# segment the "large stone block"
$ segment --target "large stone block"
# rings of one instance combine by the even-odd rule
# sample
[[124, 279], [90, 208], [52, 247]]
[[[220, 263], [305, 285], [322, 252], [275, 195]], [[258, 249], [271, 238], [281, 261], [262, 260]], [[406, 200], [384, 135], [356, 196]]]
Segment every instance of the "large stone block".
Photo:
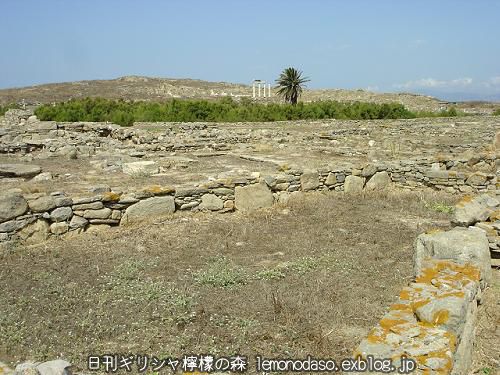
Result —
[[36, 165], [16, 164], [0, 164], [0, 176], [7, 177], [13, 177], [30, 178], [35, 176], [41, 172], [41, 167]]
[[256, 184], [241, 187], [239, 186], [235, 188], [235, 206], [237, 210], [244, 211], [249, 211], [261, 208], [269, 207], [273, 205], [274, 199], [273, 195], [271, 191], [264, 182]]
[[55, 198], [52, 196], [43, 196], [41, 197], [36, 199], [28, 202], [29, 207], [31, 211], [36, 212], [44, 212], [49, 211], [57, 206]]
[[120, 223], [122, 225], [140, 222], [142, 221], [153, 220], [157, 217], [172, 214], [175, 210], [174, 196], [163, 196], [161, 197], [154, 197], [143, 200], [128, 207], [123, 216]]
[[202, 196], [202, 201], [200, 205], [199, 203], [199, 208], [202, 209], [210, 210], [211, 211], [215, 211], [223, 209], [224, 202], [218, 197], [214, 194], [206, 194]]
[[49, 232], [49, 224], [44, 220], [38, 220], [28, 225], [20, 231], [18, 233], [19, 237], [23, 240], [28, 244], [32, 244], [42, 242], [48, 238]]
[[20, 193], [11, 192], [0, 195], [0, 223], [24, 214], [28, 210], [28, 205], [26, 201]]
[[344, 185], [344, 191], [347, 193], [360, 193], [363, 189], [365, 179], [361, 177], [351, 175], [346, 177]]
[[383, 190], [389, 188], [391, 185], [391, 179], [388, 173], [384, 171], [380, 172], [378, 172], [373, 175], [367, 182], [365, 188], [367, 190]]
[[318, 172], [314, 171], [307, 171], [301, 175], [300, 179], [301, 187], [303, 191], [308, 191], [317, 189], [320, 185], [319, 177]]
[[477, 266], [481, 272], [481, 278], [488, 284], [491, 280], [491, 262], [488, 239], [484, 231], [476, 228], [465, 228], [457, 227], [449, 231], [423, 234], [418, 236], [415, 242], [414, 261], [414, 269], [415, 275], [419, 275], [424, 267], [425, 259], [430, 258], [447, 260], [451, 260], [461, 264], [470, 263]]

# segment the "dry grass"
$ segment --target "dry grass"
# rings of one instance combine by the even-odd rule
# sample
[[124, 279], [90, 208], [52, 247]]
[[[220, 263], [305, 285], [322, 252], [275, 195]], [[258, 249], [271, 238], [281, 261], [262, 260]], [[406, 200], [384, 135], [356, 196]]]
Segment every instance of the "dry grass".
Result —
[[500, 269], [493, 270], [493, 283], [484, 291], [482, 299], [482, 303], [479, 307], [478, 316], [478, 321], [474, 348], [472, 369], [471, 373], [483, 375], [492, 375], [500, 373], [500, 279]]
[[87, 355], [114, 352], [180, 356], [192, 353], [233, 354], [300, 357], [310, 354], [338, 359], [352, 355], [353, 348], [383, 314], [398, 292], [411, 278], [412, 245], [417, 234], [431, 227], [447, 227], [448, 214], [427, 209], [429, 202], [451, 202], [449, 197], [424, 194], [373, 194], [366, 196], [350, 196], [316, 193], [291, 202], [289, 207], [280, 207], [247, 215], [238, 214], [224, 215], [208, 214], [186, 215], [177, 214], [162, 223], [139, 227], [122, 228], [60, 240], [52, 240], [41, 246], [13, 248], [1, 254], [0, 283], [3, 289], [0, 295], [0, 358], [12, 362], [28, 359], [42, 360], [61, 356], [83, 369]]

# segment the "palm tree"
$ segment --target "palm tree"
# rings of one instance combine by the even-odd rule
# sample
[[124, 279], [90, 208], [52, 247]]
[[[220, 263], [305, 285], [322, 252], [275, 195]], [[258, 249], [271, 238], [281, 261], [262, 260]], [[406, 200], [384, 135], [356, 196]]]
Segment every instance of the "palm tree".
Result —
[[292, 67], [284, 69], [280, 76], [276, 81], [279, 89], [277, 94], [284, 97], [285, 101], [290, 103], [296, 106], [298, 98], [302, 92], [303, 88], [303, 84], [310, 81], [307, 77], [302, 78], [302, 72]]

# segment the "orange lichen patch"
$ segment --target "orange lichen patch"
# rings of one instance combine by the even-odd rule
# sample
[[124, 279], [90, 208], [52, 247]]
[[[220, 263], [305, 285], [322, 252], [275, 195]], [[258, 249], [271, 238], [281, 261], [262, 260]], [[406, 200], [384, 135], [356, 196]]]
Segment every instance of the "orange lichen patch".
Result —
[[392, 311], [399, 311], [412, 312], [413, 310], [411, 304], [397, 303], [391, 305], [389, 310]]
[[146, 187], [142, 191], [147, 192], [154, 194], [155, 195], [161, 195], [170, 194], [175, 192], [175, 188], [168, 186], [153, 185]]
[[456, 341], [457, 339], [455, 334], [449, 331], [448, 331], [443, 335], [448, 338], [449, 342], [449, 345], [451, 352], [455, 352], [456, 346]]
[[[422, 270], [420, 275], [416, 279], [416, 283], [425, 283], [430, 284], [435, 278], [440, 286], [439, 278], [443, 281], [458, 282], [466, 283], [469, 281], [480, 281], [480, 272], [477, 267], [469, 263], [462, 265], [453, 262], [451, 261], [441, 260], [433, 262], [433, 267], [428, 267]], [[453, 274], [441, 274], [442, 270], [453, 271]]]
[[385, 342], [386, 338], [386, 333], [379, 334], [375, 328], [371, 330], [367, 337], [367, 341], [370, 343], [381, 343]]
[[119, 200], [121, 196], [121, 193], [109, 192], [105, 192], [102, 196], [102, 201], [105, 202], [114, 202]]
[[422, 270], [420, 275], [414, 280], [418, 283], [422, 283], [431, 284], [431, 281], [436, 278], [439, 272], [439, 267], [438, 269], [437, 265], [434, 267], [429, 267]]
[[[431, 358], [436, 358], [445, 359], [446, 361], [443, 367], [437, 371], [437, 373], [442, 374], [448, 374], [451, 372], [452, 366], [452, 359], [447, 350], [443, 350], [441, 351], [437, 351], [431, 352], [426, 355], [418, 356], [415, 359], [419, 365], [423, 366], [427, 366], [427, 360]], [[423, 372], [428, 371], [426, 368]]]
[[400, 292], [399, 297], [402, 300], [409, 300], [411, 296], [410, 293], [411, 292], [407, 289], [404, 289]]
[[408, 321], [403, 319], [396, 319], [386, 318], [382, 318], [379, 323], [381, 327], [385, 330], [390, 330], [391, 328], [399, 325], [408, 323]]
[[436, 298], [440, 299], [448, 297], [456, 297], [463, 298], [465, 295], [465, 293], [461, 291], [457, 291], [453, 292], [449, 292], [441, 294], [436, 296]]
[[411, 302], [411, 306], [413, 312], [414, 311], [423, 306], [431, 302], [430, 298], [425, 298], [427, 299], [422, 299], [416, 300]]
[[449, 320], [449, 316], [450, 314], [448, 310], [440, 310], [434, 314], [433, 319], [433, 323], [437, 325], [441, 325], [446, 323]]

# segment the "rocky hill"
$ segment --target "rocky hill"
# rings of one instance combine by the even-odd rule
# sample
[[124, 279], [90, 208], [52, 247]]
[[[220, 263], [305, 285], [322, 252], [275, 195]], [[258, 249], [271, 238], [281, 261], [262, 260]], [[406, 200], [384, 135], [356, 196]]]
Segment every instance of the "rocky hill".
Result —
[[[247, 97], [252, 97], [252, 87], [248, 85], [219, 82], [213, 82], [191, 79], [179, 79], [157, 78], [134, 76], [127, 76], [110, 80], [96, 80], [46, 84], [20, 88], [13, 88], [0, 90], [0, 104], [16, 103], [24, 101], [29, 104], [58, 102], [73, 98], [90, 97], [100, 97], [116, 99], [160, 101], [175, 98], [199, 98], [210, 99], [228, 96], [236, 98]], [[376, 93], [360, 90], [324, 89], [322, 90], [305, 90], [302, 98], [304, 101], [321, 100], [356, 101], [376, 102], [380, 103], [389, 102], [397, 102], [403, 104], [412, 110], [438, 110], [444, 106], [438, 99], [426, 96], [406, 93]], [[269, 98], [259, 100], [278, 101], [277, 97], [273, 96]]]

